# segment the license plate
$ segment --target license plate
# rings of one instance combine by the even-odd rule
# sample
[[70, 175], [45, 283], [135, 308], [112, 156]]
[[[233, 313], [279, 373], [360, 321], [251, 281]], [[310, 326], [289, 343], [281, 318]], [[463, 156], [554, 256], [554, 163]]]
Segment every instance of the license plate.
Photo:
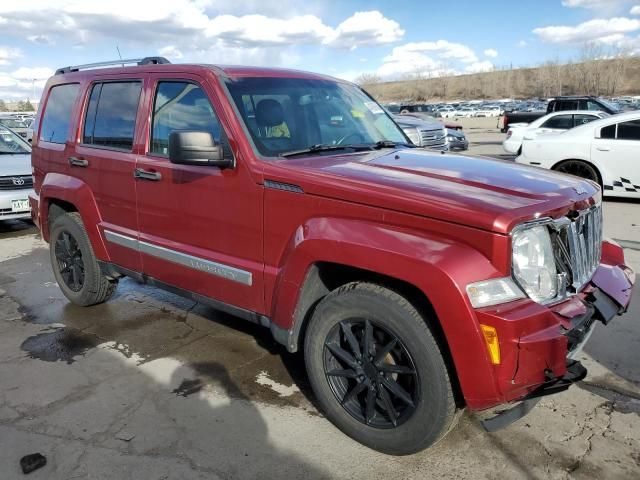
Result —
[[28, 199], [21, 199], [17, 200], [12, 200], [12, 211], [15, 212], [21, 212], [30, 210], [30, 207]]

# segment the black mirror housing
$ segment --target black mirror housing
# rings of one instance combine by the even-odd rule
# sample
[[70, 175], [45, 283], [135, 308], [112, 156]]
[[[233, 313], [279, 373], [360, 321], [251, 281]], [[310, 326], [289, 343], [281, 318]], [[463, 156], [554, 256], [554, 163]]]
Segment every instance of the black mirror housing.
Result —
[[172, 163], [179, 164], [210, 166], [214, 166], [220, 168], [230, 168], [233, 164], [233, 160], [225, 157], [222, 145], [216, 142], [210, 132], [202, 131], [183, 131], [172, 131], [169, 136], [169, 159]]

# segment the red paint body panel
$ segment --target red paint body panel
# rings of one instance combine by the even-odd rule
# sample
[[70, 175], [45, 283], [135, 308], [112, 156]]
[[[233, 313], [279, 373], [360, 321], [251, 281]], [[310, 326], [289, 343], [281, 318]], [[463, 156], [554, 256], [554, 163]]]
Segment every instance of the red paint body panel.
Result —
[[[583, 293], [550, 308], [526, 299], [474, 311], [464, 290], [470, 282], [511, 275], [510, 231], [520, 222], [542, 217], [560, 217], [575, 209], [583, 209], [601, 200], [597, 187], [588, 182], [538, 169], [486, 159], [403, 150], [322, 156], [265, 162], [255, 154], [243, 126], [227, 96], [219, 77], [265, 76], [326, 79], [330, 77], [288, 70], [192, 65], [157, 65], [88, 71], [54, 76], [47, 84], [43, 96], [44, 109], [50, 88], [59, 83], [79, 82], [82, 91], [75, 106], [69, 140], [63, 145], [38, 142], [38, 127], [32, 147], [36, 194], [30, 199], [44, 237], [48, 239], [47, 212], [50, 201], [62, 200], [75, 206], [82, 216], [98, 258], [124, 266], [168, 283], [268, 317], [279, 329], [292, 330], [301, 289], [311, 268], [322, 261], [354, 267], [405, 281], [423, 292], [433, 306], [444, 333], [466, 403], [472, 409], [482, 409], [523, 397], [545, 380], [545, 368], [560, 376], [566, 369], [567, 342], [559, 327], [569, 325], [570, 318], [584, 313], [584, 298], [596, 285], [625, 308], [632, 293], [620, 247], [604, 243], [602, 264]], [[148, 154], [151, 111], [157, 81], [181, 79], [197, 82], [206, 93], [226, 133], [236, 164], [228, 170], [172, 164], [167, 158]], [[115, 152], [80, 145], [82, 118], [92, 80], [136, 78], [144, 81], [132, 152]], [[176, 252], [251, 272], [252, 285], [241, 284], [104, 240], [105, 229]], [[491, 365], [479, 323], [497, 327], [502, 358], [501, 365]], [[132, 180], [135, 167], [162, 173], [159, 183]], [[264, 179], [299, 186], [303, 193], [264, 188]], [[89, 160], [89, 167], [81, 173], [67, 164], [70, 154]]]

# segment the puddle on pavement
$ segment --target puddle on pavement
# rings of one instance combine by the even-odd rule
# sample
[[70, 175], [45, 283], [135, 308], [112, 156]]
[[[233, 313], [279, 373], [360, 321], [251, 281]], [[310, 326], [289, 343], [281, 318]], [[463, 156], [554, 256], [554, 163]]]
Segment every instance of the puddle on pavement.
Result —
[[89, 333], [85, 333], [73, 328], [62, 328], [43, 332], [28, 338], [21, 344], [21, 349], [28, 353], [29, 357], [49, 362], [63, 361], [69, 364], [73, 363], [77, 357], [82, 356], [89, 350], [96, 347], [100, 343], [100, 339], [96, 336]]
[[22, 348], [30, 357], [44, 361], [72, 363], [92, 348], [97, 347], [116, 351], [140, 365], [162, 358], [173, 358], [194, 370], [195, 375], [183, 377], [167, 391], [181, 397], [187, 397], [208, 389], [223, 389], [230, 397], [270, 404], [303, 408], [311, 413], [315, 411], [308, 403], [312, 401], [302, 356], [289, 354], [273, 338], [269, 330], [161, 290], [139, 284], [131, 279], [121, 279], [115, 295], [105, 304], [84, 308], [71, 305], [54, 283], [47, 250], [38, 248], [28, 256], [2, 262], [3, 286], [9, 296], [18, 302], [25, 321], [53, 327], [23, 341]]

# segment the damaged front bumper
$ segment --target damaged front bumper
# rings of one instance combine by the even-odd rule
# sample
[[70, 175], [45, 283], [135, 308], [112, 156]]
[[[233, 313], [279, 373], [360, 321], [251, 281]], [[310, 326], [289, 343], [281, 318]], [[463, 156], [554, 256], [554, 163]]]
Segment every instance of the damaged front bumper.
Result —
[[500, 334], [500, 347], [503, 354], [503, 362], [495, 368], [497, 388], [500, 394], [500, 403], [522, 402], [509, 409], [501, 411], [497, 416], [482, 422], [487, 431], [495, 431], [512, 423], [527, 414], [543, 396], [563, 391], [586, 376], [587, 370], [575, 359], [593, 332], [596, 323], [608, 324], [615, 316], [623, 314], [628, 308], [635, 276], [630, 268], [625, 265], [622, 249], [613, 243], [604, 242], [602, 262], [591, 281], [581, 292], [565, 302], [549, 307], [540, 306], [529, 301], [515, 302], [511, 305], [489, 311], [477, 311], [480, 323], [493, 325]]

